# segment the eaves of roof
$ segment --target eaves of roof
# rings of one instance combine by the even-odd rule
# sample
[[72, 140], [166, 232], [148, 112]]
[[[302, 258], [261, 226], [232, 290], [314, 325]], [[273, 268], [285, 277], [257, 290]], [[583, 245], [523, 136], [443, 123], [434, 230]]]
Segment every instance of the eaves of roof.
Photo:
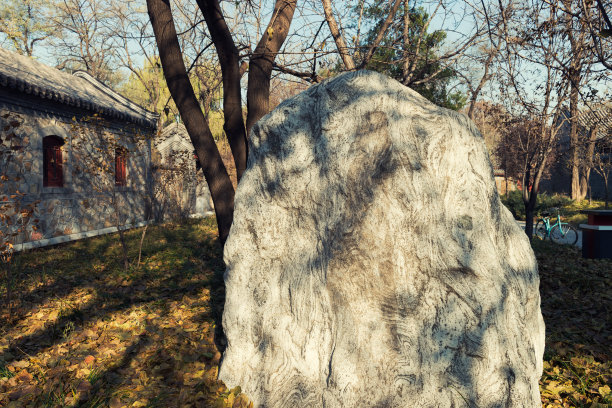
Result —
[[0, 87], [4, 87], [69, 106], [84, 109], [102, 116], [124, 121], [128, 121], [144, 127], [155, 128], [159, 115], [143, 108], [112, 90], [84, 71], [79, 71], [72, 75], [45, 65], [31, 58], [0, 48]]
[[578, 116], [578, 123], [585, 128], [589, 129], [596, 125], [600, 129], [599, 133], [602, 137], [612, 129], [612, 105], [608, 104], [601, 104], [597, 106], [585, 108]]

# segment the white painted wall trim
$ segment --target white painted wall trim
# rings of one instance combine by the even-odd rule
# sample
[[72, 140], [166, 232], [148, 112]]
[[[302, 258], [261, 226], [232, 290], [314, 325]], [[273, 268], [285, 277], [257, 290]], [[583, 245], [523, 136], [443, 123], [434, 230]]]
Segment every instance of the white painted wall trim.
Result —
[[612, 226], [599, 225], [581, 224], [579, 225], [580, 229], [598, 230], [607, 231], [612, 231]]
[[119, 228], [115, 227], [111, 227], [66, 235], [51, 238], [28, 242], [21, 244], [16, 244], [13, 251], [18, 252], [24, 250], [43, 247], [77, 240], [117, 232], [119, 229], [124, 230], [141, 227], [154, 222], [152, 221], [144, 221], [139, 223], [123, 226]]

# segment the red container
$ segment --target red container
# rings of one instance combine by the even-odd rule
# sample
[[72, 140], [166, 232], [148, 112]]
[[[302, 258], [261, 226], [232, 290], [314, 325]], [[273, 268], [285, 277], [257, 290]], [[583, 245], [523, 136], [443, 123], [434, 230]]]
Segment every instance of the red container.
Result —
[[588, 215], [588, 224], [581, 224], [580, 227], [582, 231], [582, 254], [583, 258], [599, 259], [604, 258], [612, 259], [612, 210], [584, 210], [580, 212]]

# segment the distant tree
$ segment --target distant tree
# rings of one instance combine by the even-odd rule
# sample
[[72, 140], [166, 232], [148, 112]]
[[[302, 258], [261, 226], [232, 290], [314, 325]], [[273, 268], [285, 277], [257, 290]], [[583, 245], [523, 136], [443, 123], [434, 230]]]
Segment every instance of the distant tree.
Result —
[[[384, 73], [396, 79], [403, 84], [415, 90], [431, 101], [441, 106], [456, 110], [462, 108], [466, 101], [465, 95], [460, 92], [449, 91], [449, 81], [456, 77], [456, 73], [454, 69], [445, 63], [439, 51], [448, 34], [441, 30], [427, 32], [432, 16], [422, 8], [411, 5], [406, 0], [398, 9], [390, 26], [372, 57], [365, 65], [365, 68]], [[373, 4], [365, 8], [363, 16], [365, 20], [369, 20], [374, 25], [363, 38], [360, 47], [367, 49], [368, 44], [374, 42], [381, 31], [381, 17], [387, 13], [379, 4]]]
[[508, 10], [502, 10], [503, 38], [501, 53], [504, 63], [499, 65], [500, 97], [511, 117], [507, 143], [513, 143], [516, 148], [517, 160], [520, 166], [519, 176], [526, 216], [526, 233], [531, 240], [533, 233], [533, 217], [541, 180], [545, 172], [554, 159], [553, 154], [558, 143], [559, 132], [564, 123], [561, 113], [569, 92], [569, 80], [559, 65], [558, 55], [564, 52], [563, 33], [551, 26], [548, 29], [546, 23], [555, 17], [557, 10], [538, 0], [518, 0], [507, 5]]
[[[575, 140], [575, 144], [570, 151], [576, 159], [579, 178], [579, 194], [578, 199], [584, 199], [588, 193], [590, 187], [591, 173], [595, 165], [594, 156], [596, 152], [597, 141], [598, 135], [599, 123], [594, 123], [590, 126], [585, 127], [579, 122], [576, 126], [576, 132], [577, 136]], [[570, 160], [567, 164], [567, 168], [571, 171], [575, 169], [574, 161]], [[583, 114], [591, 112], [592, 107], [585, 107]], [[580, 116], [573, 120], [580, 122]]]
[[[127, 80], [120, 86], [120, 90], [123, 95], [147, 109], [160, 115], [160, 127], [176, 120], [179, 114], [166, 83], [159, 58], [153, 57], [152, 64], [146, 63], [143, 68], [133, 67]], [[205, 60], [193, 67], [189, 75], [191, 84], [206, 117], [208, 117], [212, 108], [218, 108], [222, 95], [221, 78], [213, 64], [206, 64]]]
[[[457, 28], [465, 18], [466, 13], [460, 10], [463, 3], [455, 2], [453, 7], [445, 0], [439, 0], [428, 3], [431, 7], [427, 10], [418, 4], [425, 4], [412, 0], [390, 0], [389, 2], [360, 0], [355, 7], [333, 7], [330, 0], [322, 0], [325, 19], [342, 61], [342, 69], [349, 70], [366, 68], [384, 73], [396, 79], [403, 84], [412, 88], [435, 103], [453, 109], [459, 109], [466, 104], [465, 95], [461, 92], [452, 90], [451, 82], [457, 82], [456, 63], [482, 32], [482, 28], [477, 26], [472, 30], [455, 30], [454, 40], [448, 40], [446, 31], [439, 29], [430, 31], [434, 18], [455, 22], [449, 29]], [[336, 16], [340, 9], [349, 10], [345, 18], [344, 27]]]
[[467, 89], [467, 114], [470, 119], [475, 119], [475, 109], [486, 85], [496, 78], [496, 66], [500, 64], [501, 49], [503, 42], [503, 22], [509, 14], [508, 4], [513, 0], [500, 0], [496, 2], [474, 2], [471, 8], [475, 23], [482, 32], [464, 53], [463, 57], [458, 62], [458, 66], [455, 71]]
[[[582, 16], [593, 16], [593, 18], [586, 18], [586, 24], [589, 30], [593, 46], [592, 49], [597, 57], [597, 62], [605, 66], [608, 70], [612, 70], [612, 22], [610, 16], [610, 2], [602, 0], [588, 1], [584, 1], [580, 3]], [[595, 8], [595, 10], [589, 10], [589, 8]]]
[[[160, 123], [168, 123], [178, 116], [178, 110], [171, 97], [164, 77], [155, 39], [147, 13], [140, 2], [129, 0], [109, 3], [109, 12], [112, 17], [113, 24], [110, 38], [113, 45], [113, 55], [119, 65], [129, 71], [128, 79], [120, 85], [123, 91], [128, 93], [130, 98], [144, 107], [160, 114]], [[188, 66], [187, 71], [197, 96], [207, 116], [212, 107], [218, 108], [218, 103], [222, 96], [221, 84], [222, 80], [220, 69], [210, 38], [203, 26], [203, 17], [196, 4], [188, 1], [180, 0], [172, 0], [172, 6], [176, 9], [175, 23], [179, 32], [179, 42]]]
[[146, 62], [144, 67], [140, 68], [134, 66], [132, 71], [125, 82], [121, 84], [120, 89], [121, 94], [148, 110], [154, 112], [161, 114], [160, 120], [165, 120], [172, 121], [178, 113], [176, 107], [171, 99], [169, 91], [164, 78], [159, 59], [152, 58], [152, 63]]
[[272, 79], [270, 89], [270, 108], [273, 109], [278, 105], [284, 100], [294, 96], [308, 88], [308, 85], [302, 82], [288, 81], [290, 80], [275, 78], [277, 79]]
[[4, 37], [5, 41], [17, 52], [23, 55], [34, 56], [34, 50], [39, 44], [55, 34], [56, 30], [54, 26], [48, 24], [51, 12], [51, 3], [47, 0], [5, 0], [0, 3], [0, 38]]
[[[570, 137], [571, 185], [570, 185], [570, 194], [572, 199], [581, 200], [587, 196], [588, 174], [590, 172], [589, 162], [590, 163], [592, 155], [587, 158], [589, 163], [581, 163], [580, 145], [593, 145], [586, 140], [581, 140], [581, 135], [579, 131], [578, 117], [580, 113], [580, 106], [581, 99], [584, 100], [590, 74], [595, 62], [594, 54], [591, 52], [591, 48], [587, 21], [592, 19], [591, 15], [585, 15], [584, 12], [589, 13], [592, 11], [591, 8], [582, 8], [583, 0], [560, 0], [552, 1], [549, 7], [557, 12], [551, 15], [551, 18], [543, 22], [543, 28], [540, 30], [550, 32], [553, 28], [562, 32], [567, 45], [565, 52], [557, 54], [556, 57], [559, 60], [557, 66], [561, 69], [569, 82], [570, 95], [569, 95], [569, 137]], [[581, 171], [581, 167], [589, 167], [589, 170]]]
[[[511, 152], [512, 146], [506, 143], [506, 125], [509, 120], [509, 115], [505, 108], [501, 105], [483, 101], [479, 101], [471, 104], [469, 108], [472, 112], [472, 119], [483, 136], [492, 162], [495, 168], [506, 169], [503, 164], [509, 160], [508, 157]], [[499, 147], [503, 142], [503, 148]]]
[[611, 67], [608, 60], [612, 51], [612, 43], [608, 37], [612, 33], [606, 8], [610, 8], [610, 2], [601, 0], [543, 0], [547, 7], [555, 11], [549, 20], [542, 23], [540, 30], [545, 31], [557, 30], [563, 34], [565, 48], [556, 57], [558, 61], [558, 69], [562, 70], [570, 85], [569, 110], [569, 159], [571, 179], [570, 186], [571, 199], [581, 200], [586, 197], [589, 183], [588, 179], [591, 167], [591, 156], [585, 156], [583, 150], [593, 143], [588, 140], [589, 132], [580, 132], [579, 119], [582, 110], [589, 109], [598, 92], [609, 79], [609, 73], [603, 72], [602, 65], [609, 69]]
[[115, 46], [111, 39], [115, 22], [111, 10], [110, 3], [99, 0], [54, 0], [53, 7], [53, 13], [49, 22], [55, 29], [57, 34], [49, 39], [49, 49], [58, 62], [57, 68], [70, 71], [79, 70], [84, 70], [100, 81], [115, 89], [123, 79], [121, 71], [115, 69]]

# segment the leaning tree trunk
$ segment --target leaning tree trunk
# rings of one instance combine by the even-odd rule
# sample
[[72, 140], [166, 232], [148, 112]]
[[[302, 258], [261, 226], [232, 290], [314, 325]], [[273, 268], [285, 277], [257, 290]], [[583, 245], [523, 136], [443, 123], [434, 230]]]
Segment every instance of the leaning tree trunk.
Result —
[[532, 186], [532, 190], [528, 192], [528, 198], [526, 201], [524, 198], [524, 205], [526, 218], [525, 231], [526, 234], [530, 240], [533, 238], [533, 223], [536, 203], [537, 201], [537, 190]]
[[241, 75], [239, 52], [234, 42], [217, 0], [197, 0], [198, 5], [203, 14], [218, 55], [222, 73], [223, 83], [223, 93], [224, 127], [236, 166], [237, 180], [240, 181], [246, 167], [247, 155], [247, 138], [242, 111], [240, 79]]
[[353, 59], [349, 53], [344, 37], [341, 34], [332, 10], [331, 0], [322, 0], [323, 9], [324, 9], [325, 18], [328, 24], [330, 31], [335, 42], [339, 53], [343, 61], [346, 70], [351, 71], [356, 69], [356, 65]]
[[253, 126], [258, 120], [269, 112], [270, 83], [274, 60], [287, 36], [297, 2], [297, 0], [277, 0], [274, 9], [272, 17], [264, 34], [258, 44], [250, 59], [248, 79], [247, 100], [247, 133], [251, 130]]
[[195, 149], [213, 200], [219, 232], [220, 244], [224, 245], [232, 223], [234, 202], [234, 191], [230, 178], [224, 165], [190, 82], [183, 60], [169, 3], [163, 0], [147, 0], [148, 15], [151, 21], [158, 48], [164, 74], [172, 97], [176, 104]]
[[525, 232], [531, 242], [533, 235], [533, 222], [539, 187], [539, 183], [541, 179], [546, 163], [545, 157], [550, 152], [548, 151], [542, 155], [543, 158], [541, 162], [537, 163], [531, 189], [529, 185], [531, 181], [531, 171], [529, 168], [526, 172], [523, 181], [523, 197], [526, 219]]

